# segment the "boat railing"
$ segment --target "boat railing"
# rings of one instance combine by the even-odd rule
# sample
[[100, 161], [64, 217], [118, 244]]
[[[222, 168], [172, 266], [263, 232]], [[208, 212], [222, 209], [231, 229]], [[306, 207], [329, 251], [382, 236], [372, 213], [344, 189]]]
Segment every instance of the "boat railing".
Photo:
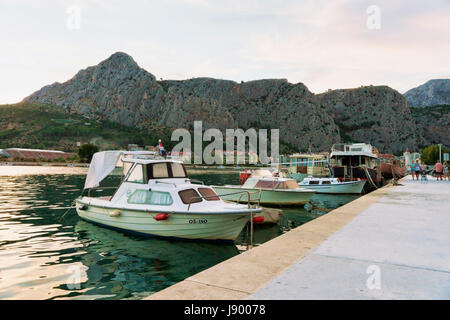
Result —
[[226, 196], [232, 195], [241, 194], [241, 195], [238, 200], [239, 203], [241, 199], [243, 194], [247, 194], [247, 202], [249, 210], [251, 208], [250, 199], [250, 195], [253, 194], [259, 193], [258, 204], [259, 204], [261, 196], [261, 190], [259, 190], [254, 192], [245, 191], [241, 191], [224, 194], [219, 195], [201, 196], [191, 197], [188, 204], [188, 208], [187, 210], [189, 211], [193, 200], [200, 199], [205, 199]]
[[177, 186], [178, 185], [172, 182], [168, 182], [156, 180], [153, 182], [156, 184], [160, 183], [158, 184], [168, 184], [172, 185], [176, 188]]
[[331, 152], [339, 152], [346, 151], [345, 146], [348, 144], [344, 144], [340, 143], [338, 144], [333, 144], [331, 148]]

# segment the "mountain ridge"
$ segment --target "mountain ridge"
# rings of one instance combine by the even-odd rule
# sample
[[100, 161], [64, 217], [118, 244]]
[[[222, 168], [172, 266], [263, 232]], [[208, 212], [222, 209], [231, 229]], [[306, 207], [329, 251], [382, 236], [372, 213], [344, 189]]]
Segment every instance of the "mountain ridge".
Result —
[[387, 86], [369, 86], [351, 89], [341, 89], [328, 91], [320, 94], [314, 94], [302, 83], [291, 84], [285, 79], [264, 79], [238, 83], [234, 81], [202, 77], [183, 80], [167, 80], [157, 81], [154, 75], [138, 66], [132, 57], [122, 52], [117, 52], [98, 64], [79, 71], [74, 77], [63, 83], [56, 83], [44, 87], [25, 98], [22, 102], [56, 105], [69, 112], [77, 112], [89, 118], [109, 120], [125, 125], [151, 129], [154, 124], [172, 128], [192, 128], [193, 120], [202, 120], [204, 128], [218, 128], [222, 130], [229, 128], [279, 128], [281, 140], [303, 151], [309, 150], [320, 151], [329, 150], [332, 144], [345, 141], [359, 141], [372, 143], [382, 152], [400, 153], [407, 148], [414, 151], [424, 140], [418, 136], [415, 122], [405, 99], [400, 93]]

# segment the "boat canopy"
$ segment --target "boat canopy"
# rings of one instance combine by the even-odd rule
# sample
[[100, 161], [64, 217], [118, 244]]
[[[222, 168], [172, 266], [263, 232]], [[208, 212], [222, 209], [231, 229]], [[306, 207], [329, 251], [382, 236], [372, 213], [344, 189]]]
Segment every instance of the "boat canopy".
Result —
[[118, 151], [104, 151], [95, 153], [92, 158], [86, 179], [84, 187], [86, 189], [91, 188], [98, 187], [101, 181], [107, 177], [116, 167], [123, 167], [125, 175], [131, 166], [129, 164], [122, 161], [123, 158], [133, 158], [141, 156], [155, 156], [157, 152], [147, 151]]

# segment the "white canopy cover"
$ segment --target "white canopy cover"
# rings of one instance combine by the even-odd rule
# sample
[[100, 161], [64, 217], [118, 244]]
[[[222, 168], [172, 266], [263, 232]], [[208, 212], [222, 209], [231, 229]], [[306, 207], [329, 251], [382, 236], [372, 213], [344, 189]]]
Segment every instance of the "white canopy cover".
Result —
[[[92, 158], [86, 179], [84, 187], [86, 189], [91, 188], [98, 187], [101, 181], [107, 177], [116, 167], [124, 167], [124, 163], [122, 161], [122, 156], [128, 158], [132, 158], [140, 155], [147, 156], [156, 154], [155, 152], [147, 151], [122, 151], [104, 151], [95, 153]], [[124, 175], [128, 171], [129, 167], [128, 165], [126, 172], [124, 169]]]

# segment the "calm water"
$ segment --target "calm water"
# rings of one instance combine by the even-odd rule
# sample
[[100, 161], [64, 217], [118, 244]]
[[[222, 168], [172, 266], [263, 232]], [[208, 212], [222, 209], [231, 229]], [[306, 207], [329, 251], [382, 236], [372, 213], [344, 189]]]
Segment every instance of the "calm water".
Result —
[[[164, 240], [137, 237], [93, 225], [78, 218], [74, 209], [61, 220], [62, 216], [80, 193], [84, 182], [83, 168], [68, 168], [0, 167], [0, 299], [140, 299], [169, 286], [218, 263], [240, 253], [239, 249], [246, 245], [245, 231], [241, 234], [234, 245], [230, 245]], [[255, 244], [261, 244], [326, 212], [308, 207], [283, 209], [283, 216], [280, 225], [265, 225], [255, 226]], [[192, 179], [202, 180], [207, 184], [239, 184], [238, 173], [206, 170], [193, 170], [188, 173]], [[353, 196], [316, 195], [312, 200], [318, 207], [335, 208], [357, 198]], [[66, 174], [73, 171], [77, 174]]]

